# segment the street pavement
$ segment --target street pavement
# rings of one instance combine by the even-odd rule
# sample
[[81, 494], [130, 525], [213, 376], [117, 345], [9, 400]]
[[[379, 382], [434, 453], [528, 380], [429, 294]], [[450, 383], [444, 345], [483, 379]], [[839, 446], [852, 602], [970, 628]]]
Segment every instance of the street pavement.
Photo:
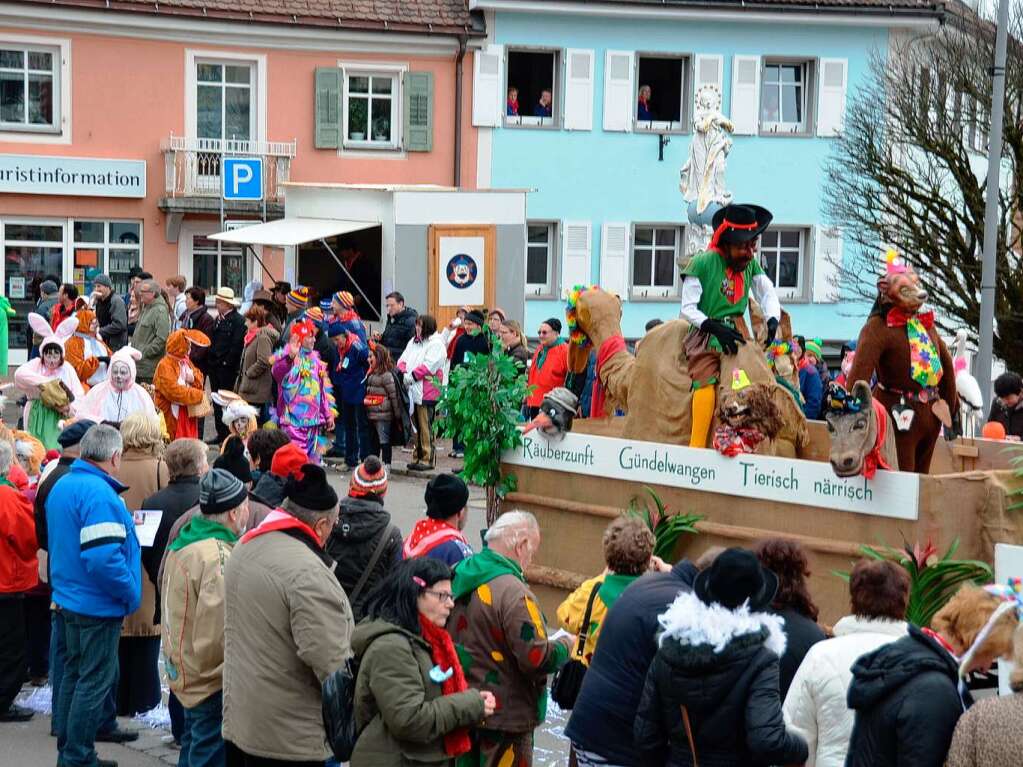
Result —
[[[121, 767], [160, 767], [177, 764], [179, 752], [161, 741], [168, 733], [165, 711], [162, 707], [144, 721], [121, 720], [122, 727], [140, 729], [140, 740], [126, 745], [98, 744], [97, 750], [101, 758], [116, 760]], [[0, 767], [53, 767], [56, 761], [56, 741], [49, 736], [50, 716], [38, 713], [30, 722], [22, 724], [0, 724]], [[427, 481], [427, 476], [404, 473], [404, 466], [410, 456], [396, 448], [385, 506], [404, 535], [424, 513], [425, 507], [423, 496]], [[561, 734], [566, 718], [552, 703], [547, 722], [536, 733], [536, 755], [534, 763], [538, 767], [562, 767], [568, 763], [568, 744]], [[485, 523], [485, 498], [482, 488], [471, 487], [470, 514], [465, 533], [475, 548], [479, 549], [480, 533]], [[32, 695], [29, 705], [49, 711], [48, 688], [39, 690], [26, 686], [18, 700], [23, 703]], [[328, 467], [329, 482], [343, 498], [347, 493], [349, 473]], [[460, 463], [446, 457], [448, 443], [438, 444], [438, 452], [444, 455], [439, 461], [439, 470], [450, 470]]]

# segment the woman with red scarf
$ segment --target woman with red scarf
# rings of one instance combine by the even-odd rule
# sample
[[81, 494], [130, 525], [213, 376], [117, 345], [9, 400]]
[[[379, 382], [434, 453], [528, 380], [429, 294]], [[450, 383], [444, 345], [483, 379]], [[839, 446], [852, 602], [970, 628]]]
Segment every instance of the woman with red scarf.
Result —
[[453, 606], [451, 571], [443, 562], [429, 558], [415, 558], [398, 563], [368, 601], [365, 618], [356, 628], [352, 637], [352, 649], [360, 662], [355, 691], [354, 708], [359, 737], [350, 761], [351, 767], [402, 767], [423, 763], [449, 765], [472, 748], [468, 729], [494, 713], [498, 703], [491, 692], [468, 689], [458, 657], [445, 625]]

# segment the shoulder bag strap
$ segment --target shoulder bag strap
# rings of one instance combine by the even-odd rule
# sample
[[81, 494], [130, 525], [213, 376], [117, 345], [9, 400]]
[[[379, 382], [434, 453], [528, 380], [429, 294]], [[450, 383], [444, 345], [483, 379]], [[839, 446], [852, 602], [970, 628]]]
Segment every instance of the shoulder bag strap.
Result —
[[580, 658], [583, 657], [584, 649], [589, 633], [590, 620], [594, 603], [603, 582], [596, 583], [589, 597], [577, 641], [577, 645], [575, 655]]
[[680, 707], [684, 726], [686, 734], [690, 747], [693, 759], [693, 767], [698, 767], [697, 754], [688, 711], [686, 706], [682, 705]]
[[375, 568], [395, 528], [394, 524], [389, 524], [384, 530], [370, 559], [367, 565], [349, 596], [349, 601], [353, 602], [358, 598]]

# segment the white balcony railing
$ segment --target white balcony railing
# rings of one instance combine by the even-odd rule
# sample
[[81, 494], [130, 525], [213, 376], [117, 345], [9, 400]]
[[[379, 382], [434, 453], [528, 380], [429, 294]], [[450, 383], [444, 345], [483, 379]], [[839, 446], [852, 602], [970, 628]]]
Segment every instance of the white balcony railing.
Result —
[[161, 146], [165, 160], [166, 196], [171, 197], [197, 197], [220, 198], [222, 186], [221, 176], [222, 158], [227, 157], [261, 157], [264, 161], [263, 193], [265, 201], [272, 203], [282, 203], [284, 199], [283, 183], [289, 179], [291, 161], [296, 152], [297, 141], [285, 142], [274, 142], [222, 139], [192, 138], [171, 135]]

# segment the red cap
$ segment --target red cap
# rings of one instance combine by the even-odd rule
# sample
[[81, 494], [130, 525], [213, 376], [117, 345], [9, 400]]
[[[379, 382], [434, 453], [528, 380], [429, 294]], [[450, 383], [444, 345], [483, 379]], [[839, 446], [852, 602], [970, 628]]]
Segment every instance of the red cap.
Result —
[[286, 479], [294, 475], [300, 477], [302, 476], [302, 466], [307, 463], [309, 459], [305, 452], [293, 443], [289, 442], [274, 453], [271, 463], [271, 473], [282, 478]]

